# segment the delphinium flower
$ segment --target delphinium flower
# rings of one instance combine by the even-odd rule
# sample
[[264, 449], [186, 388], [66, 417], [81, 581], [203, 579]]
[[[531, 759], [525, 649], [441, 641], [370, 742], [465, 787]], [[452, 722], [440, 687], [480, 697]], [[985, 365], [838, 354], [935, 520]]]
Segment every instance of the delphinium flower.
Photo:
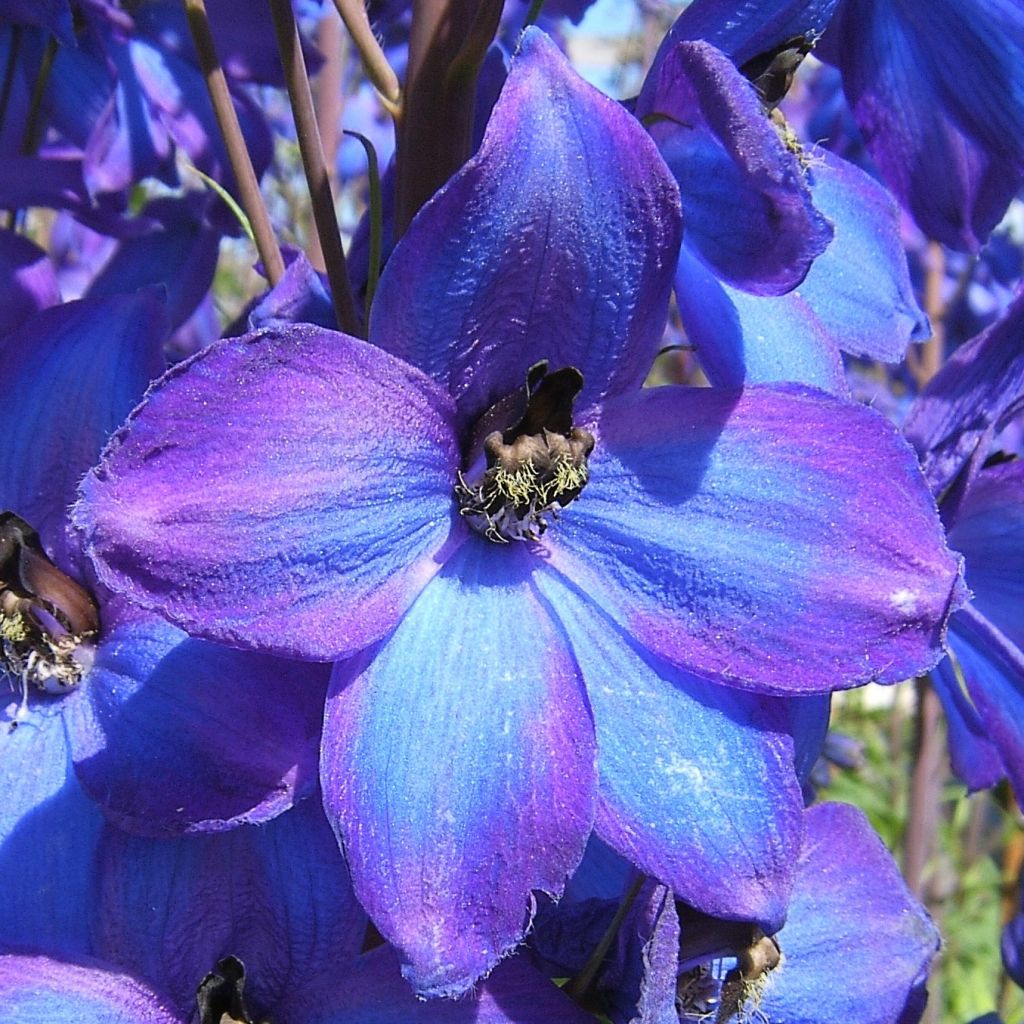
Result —
[[84, 482], [75, 520], [101, 583], [199, 636], [294, 657], [336, 660], [320, 755], [324, 803], [350, 865], [357, 894], [421, 994], [461, 993], [521, 940], [538, 891], [559, 893], [593, 826], [612, 846], [705, 911], [779, 926], [802, 825], [786, 705], [763, 696], [900, 680], [938, 660], [946, 612], [960, 600], [958, 574], [910, 451], [875, 413], [809, 391], [640, 389], [659, 342], [679, 239], [678, 194], [653, 145], [629, 114], [579, 80], [540, 32], [527, 31], [480, 151], [420, 213], [391, 256], [370, 319], [370, 344], [313, 326], [277, 327], [212, 345], [158, 382]]
[[[60, 892], [59, 855], [68, 841], [56, 810], [63, 799], [77, 806], [77, 798], [68, 788], [71, 755], [85, 788], [112, 818], [135, 830], [157, 834], [224, 828], [240, 820], [267, 820], [315, 783], [320, 711], [327, 679], [322, 666], [292, 663], [194, 641], [162, 619], [111, 597], [90, 575], [76, 538], [66, 535], [67, 513], [81, 476], [96, 459], [107, 438], [166, 364], [161, 349], [169, 328], [164, 301], [151, 289], [134, 294], [85, 299], [45, 310], [0, 340], [0, 411], [6, 443], [0, 455], [0, 574], [3, 684], [7, 694], [0, 733], [0, 770], [8, 796], [0, 813], [0, 860], [13, 871], [24, 859], [39, 860], [30, 873], [39, 890], [26, 885], [10, 899], [50, 898]], [[250, 687], [251, 702], [227, 711], [223, 695], [239, 685]], [[243, 757], [219, 741], [227, 729], [246, 749]], [[292, 711], [286, 721], [278, 721], [276, 708], [286, 694]], [[0, 936], [10, 941], [14, 915], [6, 915]]]
[[[898, 210], [892, 196], [860, 169], [831, 154], [803, 151], [793, 136], [771, 120], [756, 74], [766, 59], [794, 37], [813, 41], [828, 18], [830, 4], [751, 4], [725, 18], [721, 3], [699, 1], [683, 11], [665, 39], [637, 101], [636, 112], [650, 130], [680, 185], [687, 227], [675, 284], [682, 323], [711, 382], [728, 386], [793, 379], [844, 394], [848, 391], [840, 351], [892, 363], [902, 358], [908, 343], [928, 337], [928, 321], [916, 304], [899, 232]], [[789, 81], [783, 81], [772, 101], [777, 102]]]
[[[747, 923], [712, 920], [676, 902], [666, 888], [649, 879], [637, 888], [609, 956], [594, 976], [588, 999], [614, 1022], [694, 1022], [758, 1021], [762, 1024], [910, 1024], [920, 1019], [926, 1002], [925, 984], [929, 965], [940, 947], [939, 933], [925, 910], [908, 890], [892, 857], [860, 811], [846, 804], [824, 803], [805, 811], [806, 829], [785, 926], [770, 935]], [[584, 967], [573, 935], [590, 927], [607, 928], [616, 902], [597, 897], [553, 910], [539, 958], [548, 968], [575, 975]], [[622, 870], [606, 863], [592, 867], [586, 889], [597, 892], [614, 888]], [[568, 912], [576, 927], [557, 930], [557, 917]]]
[[986, 788], [1008, 775], [1019, 802], [1024, 796], [1024, 637], [1021, 631], [1021, 606], [1024, 588], [1024, 463], [1005, 455], [988, 464], [995, 438], [1005, 425], [1020, 416], [1024, 399], [1024, 359], [1021, 354], [1021, 338], [1024, 331], [1024, 296], [1018, 295], [1001, 317], [990, 327], [957, 351], [912, 406], [905, 429], [920, 455], [925, 474], [937, 498], [954, 547], [964, 556], [966, 581], [974, 594], [970, 604], [956, 612], [950, 621], [949, 643], [956, 662], [946, 659], [935, 670], [934, 679], [949, 721], [951, 756], [955, 770], [971, 790]]
[[[247, 826], [203, 837], [149, 839], [126, 835], [110, 824], [68, 851], [69, 897], [91, 907], [91, 941], [75, 955], [47, 945], [46, 908], [29, 903], [17, 908], [21, 935], [37, 937], [15, 950], [0, 948], [0, 1019], [9, 1024], [41, 1020], [108, 1023], [112, 1021], [214, 1024], [273, 1020], [279, 1024], [445, 1024], [470, 1018], [485, 1024], [581, 1024], [590, 1019], [522, 957], [501, 965], [473, 996], [457, 1003], [418, 1001], [400, 975], [397, 958], [383, 944], [360, 956], [367, 918], [354, 897], [343, 860], [318, 800], [312, 797], [263, 826]], [[80, 861], [89, 864], [89, 873], [78, 870]]]

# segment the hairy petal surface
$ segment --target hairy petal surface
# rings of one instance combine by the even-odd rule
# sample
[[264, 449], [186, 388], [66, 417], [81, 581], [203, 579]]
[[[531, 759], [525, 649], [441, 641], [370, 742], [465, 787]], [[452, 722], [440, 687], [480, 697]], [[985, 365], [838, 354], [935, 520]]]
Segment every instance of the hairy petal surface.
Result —
[[136, 615], [106, 631], [84, 685], [64, 701], [76, 772], [85, 789], [120, 827], [136, 834], [158, 836], [211, 831], [270, 820], [315, 786], [321, 719], [327, 681], [327, 667], [288, 661], [193, 639], [160, 618]]
[[552, 574], [540, 573], [537, 583], [564, 629], [584, 677], [597, 735], [599, 782], [596, 834], [648, 875], [662, 880], [684, 901], [715, 916], [757, 921], [769, 931], [779, 927], [784, 919], [795, 860], [802, 836], [802, 799], [793, 764], [793, 744], [783, 730], [787, 721], [781, 701], [699, 680], [648, 654], [602, 614], [600, 608]]
[[908, 890], [893, 859], [860, 810], [848, 805], [827, 802], [806, 811], [807, 835], [799, 863], [786, 926], [776, 935], [784, 960], [770, 975], [758, 1007], [767, 1021], [791, 1024], [821, 1024], [825, 1021], [856, 1021], [860, 1024], [890, 1024], [901, 1019], [902, 1010], [940, 947], [940, 937], [927, 913]]
[[77, 1024], [185, 1024], [189, 1017], [176, 1014], [166, 1000], [129, 975], [95, 961], [65, 962], [40, 955], [0, 955], [0, 1008], [5, 1024], [48, 1024], [55, 1021], [73, 1021]]
[[575, 662], [530, 585], [536, 559], [518, 544], [500, 548], [475, 537], [451, 559], [380, 648], [336, 667], [325, 718], [322, 766], [325, 805], [351, 866], [356, 893], [382, 933], [403, 955], [406, 976], [420, 994], [453, 995], [465, 991], [521, 939], [533, 913], [533, 889], [559, 896], [567, 876], [581, 860], [592, 822], [595, 781], [593, 732]]
[[170, 371], [153, 389], [106, 451], [99, 467], [85, 479], [75, 518], [102, 581], [143, 607], [158, 610], [192, 634], [289, 656], [328, 660], [359, 650], [389, 630], [438, 566], [437, 556], [451, 530], [453, 485], [458, 459], [449, 397], [419, 372], [364, 342], [319, 327], [273, 328], [214, 344]]
[[147, 289], [134, 294], [81, 300], [46, 309], [0, 341], [0, 422], [5, 442], [0, 448], [0, 506], [19, 514], [38, 530], [45, 548], [65, 569], [73, 569], [78, 547], [65, 538], [68, 506], [74, 501], [80, 479], [95, 462], [108, 438], [140, 398], [149, 382], [164, 370], [162, 346], [170, 330], [165, 305], [155, 290]]
[[825, 39], [827, 57], [842, 69], [844, 90], [870, 151], [888, 184], [928, 235], [954, 248], [977, 251], [1001, 217], [1024, 177], [1024, 12], [1015, 0], [934, 0], [926, 4], [913, 0], [844, 0]]
[[463, 417], [470, 418], [523, 385], [527, 368], [541, 359], [581, 369], [589, 401], [643, 382], [660, 342], [680, 233], [679, 193], [652, 142], [630, 114], [581, 79], [541, 31], [527, 29], [477, 155], [421, 210], [387, 263], [371, 316], [370, 338], [451, 387]]
[[182, 839], [147, 839], [132, 837], [108, 827], [100, 846], [100, 907], [96, 924], [98, 954], [126, 967], [171, 997], [183, 1013], [194, 1008], [197, 985], [222, 957], [234, 955], [246, 965], [246, 998], [255, 1016], [279, 1018], [277, 1008], [327, 972], [333, 977], [361, 949], [367, 918], [353, 895], [347, 869], [317, 798], [312, 797], [263, 827], [244, 826], [220, 835]]
[[813, 693], [874, 681], [893, 682], [930, 668], [939, 660], [947, 615], [963, 599], [958, 560], [946, 547], [938, 515], [910, 449], [883, 418], [869, 410], [805, 389], [751, 388], [744, 392], [664, 387], [625, 396], [594, 412], [596, 441], [587, 489], [549, 536], [550, 564], [595, 600], [649, 650], [694, 673], [767, 693]]
[[755, 294], [776, 295], [790, 291], [805, 277], [813, 259], [824, 251], [832, 236], [831, 226], [815, 208], [796, 156], [785, 147], [773, 125], [765, 116], [753, 88], [725, 55], [703, 42], [685, 42], [668, 52], [657, 76], [649, 76], [637, 103], [637, 116], [646, 123], [681, 190], [686, 241], [724, 281]]

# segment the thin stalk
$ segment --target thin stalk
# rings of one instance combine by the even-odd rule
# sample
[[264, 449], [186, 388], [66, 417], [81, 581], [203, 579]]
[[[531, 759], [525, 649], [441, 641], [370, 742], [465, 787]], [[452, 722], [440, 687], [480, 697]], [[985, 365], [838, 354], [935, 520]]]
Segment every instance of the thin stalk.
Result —
[[284, 264], [229, 91], [226, 79], [217, 54], [208, 19], [204, 0], [184, 0], [191, 33], [238, 189], [241, 202], [252, 228], [257, 248], [267, 279], [272, 286], [277, 284], [284, 272]]
[[932, 337], [908, 353], [907, 364], [920, 389], [924, 387], [938, 371], [943, 362], [945, 349], [945, 325], [944, 318], [947, 311], [942, 295], [945, 278], [945, 254], [941, 244], [935, 241], [929, 241], [926, 252], [927, 266], [924, 285], [925, 308], [930, 317], [933, 331]]
[[373, 32], [362, 0], [334, 0], [335, 6], [360, 56], [366, 75], [383, 100], [385, 106], [394, 117], [399, 116], [401, 105], [401, 88], [397, 77]]
[[528, 10], [523, 26], [524, 29], [529, 26], [534, 24], [538, 19], [544, 7], [545, 0], [532, 0], [531, 4]]
[[924, 677], [916, 681], [917, 705], [914, 760], [907, 817], [904, 853], [904, 873], [908, 886], [919, 898], [923, 898], [925, 889], [924, 880], [926, 864], [934, 849], [939, 822], [941, 791], [945, 770], [941, 704], [928, 678]]
[[368, 165], [369, 195], [369, 251], [365, 300], [364, 323], [368, 331], [373, 300], [379, 279], [382, 249], [383, 223], [383, 210], [381, 181], [376, 151], [369, 139], [360, 133], [348, 129], [345, 134], [354, 137], [362, 144], [367, 157]]
[[582, 970], [566, 984], [564, 991], [579, 1004], [592, 985], [600, 968], [606, 957], [626, 915], [632, 906], [645, 879], [644, 875], [638, 874], [623, 898], [610, 924]]
[[298, 29], [291, 6], [291, 0], [269, 0], [292, 110], [316, 227], [330, 285], [335, 313], [340, 329], [349, 334], [358, 334], [360, 330], [345, 256], [340, 236], [329, 177], [323, 151]]
[[23, 33], [22, 25], [13, 24], [11, 28], [9, 53], [0, 90], [0, 133], [5, 125], [18, 61]]
[[21, 154], [25, 156], [35, 156], [43, 136], [42, 111], [42, 104], [57, 50], [57, 39], [51, 35], [48, 39], [33, 86], [30, 98], [24, 135], [21, 146]]

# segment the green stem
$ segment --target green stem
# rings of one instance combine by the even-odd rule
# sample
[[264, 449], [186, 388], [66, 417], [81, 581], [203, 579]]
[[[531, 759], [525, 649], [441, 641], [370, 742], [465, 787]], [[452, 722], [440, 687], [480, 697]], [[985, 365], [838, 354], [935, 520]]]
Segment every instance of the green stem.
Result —
[[379, 279], [382, 248], [382, 223], [383, 211], [381, 182], [376, 151], [370, 140], [360, 133], [346, 129], [345, 134], [358, 139], [366, 152], [368, 164], [370, 233], [364, 320], [365, 325], [368, 331], [373, 300]]

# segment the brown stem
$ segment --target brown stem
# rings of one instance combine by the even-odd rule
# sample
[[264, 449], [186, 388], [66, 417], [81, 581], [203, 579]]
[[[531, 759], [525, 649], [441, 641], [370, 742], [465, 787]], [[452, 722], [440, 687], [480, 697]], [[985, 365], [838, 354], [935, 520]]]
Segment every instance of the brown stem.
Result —
[[401, 100], [401, 91], [397, 76], [374, 35], [362, 0], [334, 0], [335, 5], [361, 58], [367, 77], [381, 96], [388, 110], [395, 116], [399, 111]]
[[502, 8], [501, 0], [415, 0], [409, 48], [409, 59], [402, 118], [397, 132], [395, 238], [400, 237], [421, 206], [459, 169], [471, 153], [476, 84], [479, 66], [498, 27]]
[[941, 704], [928, 679], [923, 677], [916, 682], [918, 704], [915, 725], [916, 746], [906, 825], [904, 857], [904, 872], [908, 886], [920, 899], [924, 894], [924, 875], [927, 862], [934, 849], [939, 820], [941, 793], [945, 770]]
[[331, 188], [312, 99], [312, 94], [301, 46], [301, 41], [291, 6], [291, 0], [269, 0], [292, 110], [318, 237], [324, 258], [339, 327], [348, 334], [357, 334], [360, 329], [336, 216]]
[[927, 267], [925, 279], [925, 308], [930, 318], [933, 332], [932, 337], [918, 346], [916, 351], [908, 352], [908, 366], [920, 389], [926, 385], [941, 367], [944, 359], [946, 334], [944, 318], [947, 311], [942, 296], [945, 274], [945, 254], [941, 244], [931, 240], [927, 246]]
[[249, 220], [258, 251], [267, 279], [273, 287], [284, 273], [284, 264], [230, 94], [225, 76], [217, 55], [208, 19], [204, 0], [184, 0], [191, 33], [216, 117], [238, 187], [241, 203]]

